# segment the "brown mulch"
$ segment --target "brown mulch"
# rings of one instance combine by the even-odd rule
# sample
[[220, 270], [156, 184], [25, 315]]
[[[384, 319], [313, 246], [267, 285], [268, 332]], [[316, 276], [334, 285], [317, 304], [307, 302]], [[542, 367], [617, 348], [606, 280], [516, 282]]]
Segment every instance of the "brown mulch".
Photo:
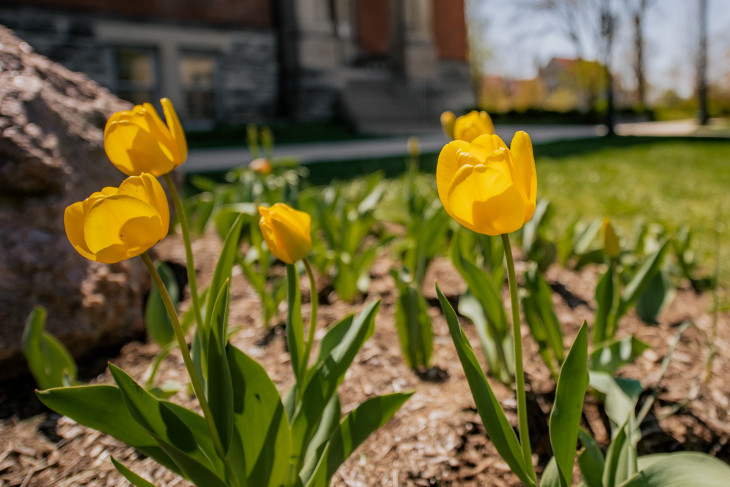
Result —
[[[370, 294], [351, 304], [338, 300], [323, 277], [318, 284], [320, 299], [317, 339], [322, 337], [326, 328], [350, 312], [357, 312], [373, 299], [382, 298], [382, 305], [376, 320], [376, 332], [359, 353], [340, 390], [343, 411], [348, 411], [369, 397], [394, 391], [415, 390], [414, 394], [388, 424], [369, 438], [336, 473], [333, 486], [520, 486], [486, 437], [431, 284], [426, 287], [435, 336], [432, 370], [418, 376], [404, 365], [394, 325], [394, 292], [389, 270], [394, 263], [384, 251], [372, 271]], [[680, 338], [650, 416], [645, 423], [640, 453], [685, 450], [704, 451], [730, 463], [730, 313], [719, 314], [717, 348], [709, 377], [704, 364], [709, 351], [708, 340], [712, 330], [711, 297], [682, 286], [670, 307], [660, 317], [658, 325], [645, 325], [632, 312], [621, 321], [620, 336], [634, 334], [652, 347], [620, 375], [641, 380], [647, 396], [656, 388], [661, 372], [661, 363], [683, 322], [690, 319], [694, 324]], [[1, 408], [4, 418], [0, 420], [0, 486], [104, 486], [125, 485], [109, 460], [111, 454], [161, 487], [190, 485], [114, 439], [42, 409], [38, 404], [19, 404]], [[265, 346], [261, 340], [268, 334], [260, 325], [258, 298], [239, 273], [234, 272], [230, 324], [243, 326], [231, 341], [262, 364], [282, 392], [292, 384], [291, 371], [282, 333], [273, 333]], [[576, 272], [553, 266], [545, 276], [554, 288], [553, 302], [567, 339], [571, 340], [583, 320], [592, 320], [597, 269]], [[550, 456], [546, 425], [555, 386], [523, 326], [530, 418], [535, 460], [541, 469]], [[141, 380], [158, 349], [153, 343], [135, 342], [125, 345], [111, 361]], [[201, 282], [209, 279], [221, 244], [215, 235], [206, 235], [193, 244]], [[465, 286], [446, 259], [437, 259], [428, 271], [427, 284], [437, 280], [442, 289], [456, 299]], [[595, 401], [588, 397], [583, 423], [604, 446], [608, 440], [606, 419]], [[180, 355], [174, 352], [163, 364], [157, 381], [176, 380], [184, 382], [184, 367]], [[493, 387], [511, 422], [516, 425], [516, 403], [511, 389], [493, 382]], [[184, 261], [181, 243], [172, 236], [157, 246], [158, 253], [167, 260]], [[15, 382], [0, 392], [0, 398], [21, 397], [34, 402], [29, 381]], [[474, 327], [463, 319], [465, 330], [481, 357]], [[304, 319], [308, 320], [308, 285], [303, 279]], [[172, 399], [191, 407], [195, 401], [180, 392]], [[96, 382], [112, 382], [108, 372], [92, 379]]]

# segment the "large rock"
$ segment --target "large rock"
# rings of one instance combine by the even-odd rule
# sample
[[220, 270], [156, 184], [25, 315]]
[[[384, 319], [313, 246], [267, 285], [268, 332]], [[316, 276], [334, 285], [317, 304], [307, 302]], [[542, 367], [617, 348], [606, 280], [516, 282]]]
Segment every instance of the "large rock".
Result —
[[63, 211], [69, 204], [83, 199], [105, 186], [117, 186], [125, 177], [107, 160], [103, 147], [103, 129], [108, 116], [129, 106], [81, 74], [74, 73], [32, 52], [31, 48], [0, 25], [0, 379], [16, 376], [27, 369], [21, 351], [21, 338], [25, 320], [35, 305], [44, 305], [48, 310], [47, 330], [58, 338], [77, 356], [99, 346], [109, 346], [139, 335], [143, 328], [143, 300], [151, 284], [140, 259], [134, 259], [112, 265], [94, 263], [80, 256], [67, 241], [63, 223]]

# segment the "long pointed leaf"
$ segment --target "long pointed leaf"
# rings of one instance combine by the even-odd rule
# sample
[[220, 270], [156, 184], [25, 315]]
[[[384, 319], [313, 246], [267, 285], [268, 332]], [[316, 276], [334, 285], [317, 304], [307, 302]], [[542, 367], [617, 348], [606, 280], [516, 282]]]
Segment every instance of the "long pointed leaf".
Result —
[[524, 484], [530, 486], [534, 484], [527, 473], [520, 445], [516, 435], [508, 421], [500, 404], [496, 398], [478, 362], [470, 344], [464, 334], [454, 310], [437, 285], [436, 286], [437, 294], [448, 325], [453, 341], [466, 376], [481, 419], [489, 436], [500, 455]]
[[234, 425], [243, 447], [245, 475], [248, 479], [248, 486], [275, 487], [285, 484], [288, 473], [291, 445], [289, 425], [278, 391], [263, 367], [257, 362], [235, 347], [229, 344], [227, 348], [228, 361], [230, 368], [234, 395], [233, 399]]
[[589, 380], [587, 364], [588, 352], [587, 323], [584, 321], [568, 354], [562, 366], [557, 385], [555, 402], [549, 419], [549, 431], [551, 444], [561, 478], [561, 484], [566, 487], [570, 485], [571, 481], [583, 403]]
[[327, 458], [327, 475], [328, 483], [338, 468], [363, 441], [375, 431], [384, 425], [414, 392], [401, 392], [375, 397], [367, 400], [352, 411], [344, 418], [331, 438]]
[[706, 454], [697, 452], [677, 452], [675, 453], [650, 455], [639, 458], [640, 471], [628, 481], [624, 483], [621, 487], [726, 487], [730, 482], [730, 466], [718, 459]]
[[[371, 302], [357, 317], [344, 335], [341, 342], [334, 347], [327, 358], [313, 370], [303, 392], [301, 402], [297, 403], [292, 422], [292, 455], [303, 454], [323, 414], [325, 405], [329, 402], [345, 375], [355, 356], [367, 339], [372, 335], [374, 328], [374, 319], [379, 309], [380, 301]], [[300, 466], [303, 458], [299, 457], [296, 461]]]
[[578, 464], [586, 487], [603, 487], [602, 479], [605, 462], [603, 454], [597, 442], [587, 433], [581, 429], [579, 435], [584, 449], [578, 454]]
[[239, 215], [230, 229], [226, 237], [210, 284], [209, 284], [205, 308], [204, 326], [209, 326], [216, 300], [220, 292], [221, 288], [231, 276], [232, 268], [235, 262], [235, 258], [238, 251], [238, 245], [240, 240], [241, 230], [244, 220], [244, 215]]
[[215, 425], [224, 448], [226, 452], [231, 444], [233, 425], [233, 388], [225, 348], [230, 296], [230, 284], [227, 280], [220, 290], [219, 295], [215, 303], [208, 329], [208, 338], [207, 361], [208, 379], [206, 383], [206, 395]]
[[214, 487], [219, 486], [223, 487], [224, 470], [222, 462], [216, 453], [206, 424], [202, 417], [180, 406], [158, 400], [138, 384], [125, 372], [110, 363], [110, 371], [121, 391], [126, 405], [133, 418], [155, 438], [163, 449], [195, 484]]
[[174, 472], [182, 474], [181, 470], [169, 456], [159, 446], [152, 435], [144, 428], [138, 424], [126, 407], [121, 390], [113, 385], [96, 385], [78, 386], [50, 389], [42, 391], [36, 393], [41, 402], [51, 409], [85, 426], [112, 436], [143, 453]]
[[660, 269], [667, 249], [670, 241], [666, 239], [658, 250], [648, 257], [632, 280], [626, 287], [620, 297], [618, 308], [618, 317], [622, 316], [637, 302], [639, 298], [646, 290], [656, 274]]
[[155, 485], [145, 479], [111, 456], [110, 458], [112, 463], [117, 470], [121, 474], [131, 483], [136, 487], [155, 487]]

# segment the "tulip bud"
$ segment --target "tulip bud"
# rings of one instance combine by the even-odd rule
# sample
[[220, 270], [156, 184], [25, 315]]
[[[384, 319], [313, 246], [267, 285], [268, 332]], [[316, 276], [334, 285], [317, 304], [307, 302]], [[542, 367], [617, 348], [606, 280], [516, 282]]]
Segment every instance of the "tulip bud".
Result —
[[259, 225], [268, 248], [275, 256], [286, 263], [291, 264], [306, 257], [311, 249], [311, 218], [309, 214], [294, 209], [284, 203], [278, 203], [269, 208], [259, 207], [260, 218]]
[[272, 164], [267, 158], [262, 157], [255, 159], [249, 163], [248, 168], [258, 173], [264, 175], [269, 175], [272, 171]]
[[618, 257], [620, 250], [619, 239], [609, 218], [604, 218], [602, 226], [602, 240], [604, 252], [610, 257], [614, 258]]
[[444, 133], [448, 139], [453, 140], [454, 138], [454, 126], [455, 116], [453, 112], [449, 111], [446, 111], [441, 114], [441, 118], [440, 118], [442, 129]]

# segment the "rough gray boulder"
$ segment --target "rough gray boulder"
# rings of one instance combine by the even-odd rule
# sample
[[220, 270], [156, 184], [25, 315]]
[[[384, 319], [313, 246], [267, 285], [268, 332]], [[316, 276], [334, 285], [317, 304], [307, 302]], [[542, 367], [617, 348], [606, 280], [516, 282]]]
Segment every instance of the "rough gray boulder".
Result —
[[83, 75], [75, 73], [32, 52], [30, 46], [14, 36], [10, 30], [0, 27], [0, 381], [27, 371], [21, 351], [21, 337], [25, 321], [35, 304], [48, 308], [47, 331], [59, 338], [76, 357], [100, 346], [109, 346], [139, 335], [143, 328], [143, 300], [151, 285], [142, 261], [134, 259], [112, 265], [93, 263], [79, 255], [66, 239], [63, 221], [64, 210], [71, 203], [82, 200], [105, 186], [118, 186], [125, 176], [108, 161], [103, 148], [103, 129], [108, 116], [129, 106]]

